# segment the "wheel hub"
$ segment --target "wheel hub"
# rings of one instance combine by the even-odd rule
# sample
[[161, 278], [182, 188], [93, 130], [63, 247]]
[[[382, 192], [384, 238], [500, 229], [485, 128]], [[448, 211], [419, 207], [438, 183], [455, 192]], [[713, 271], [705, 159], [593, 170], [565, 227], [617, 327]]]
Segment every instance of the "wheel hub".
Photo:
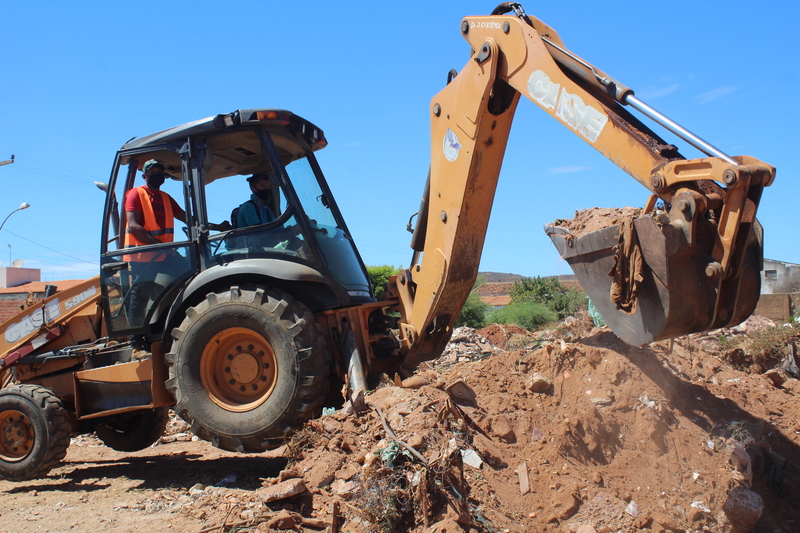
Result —
[[259, 371], [260, 363], [255, 355], [250, 353], [241, 353], [234, 356], [230, 366], [231, 370], [231, 374], [238, 383], [250, 384], [257, 380], [259, 376]]
[[213, 402], [227, 410], [237, 412], [246, 412], [263, 403], [271, 394], [275, 384], [276, 366], [276, 358], [270, 345], [263, 336], [248, 328], [235, 327], [225, 329], [216, 334], [207, 344], [201, 357], [200, 366], [201, 380], [204, 388]]
[[33, 446], [34, 440], [34, 433], [29, 419], [21, 412], [14, 410], [9, 410], [0, 413], [0, 458], [11, 461], [22, 459], [29, 453]]

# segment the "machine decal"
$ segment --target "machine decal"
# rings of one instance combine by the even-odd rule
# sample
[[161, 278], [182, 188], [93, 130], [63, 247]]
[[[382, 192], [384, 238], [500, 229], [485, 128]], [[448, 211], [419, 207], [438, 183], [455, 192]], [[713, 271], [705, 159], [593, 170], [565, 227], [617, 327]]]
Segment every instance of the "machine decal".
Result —
[[501, 30], [502, 27], [500, 23], [496, 21], [470, 21], [470, 29], [480, 28], [489, 29]]
[[7, 327], [4, 333], [5, 341], [10, 344], [14, 343], [33, 332], [39, 329], [45, 324], [50, 323], [61, 315], [61, 309], [58, 298], [47, 303], [43, 308], [32, 311], [31, 314], [23, 318], [17, 323], [11, 324]]
[[443, 140], [443, 151], [445, 158], [449, 161], [454, 162], [457, 158], [460, 150], [462, 146], [459, 142], [457, 135], [449, 128], [448, 128]]
[[594, 143], [597, 139], [608, 121], [608, 117], [601, 111], [585, 103], [581, 97], [570, 93], [559, 84], [551, 81], [545, 72], [538, 70], [529, 75], [528, 88], [530, 98], [546, 110], [555, 110], [555, 116], [573, 129], [590, 142]]
[[97, 294], [97, 290], [95, 286], [92, 286], [78, 295], [66, 301], [64, 305], [66, 310], [70, 310], [73, 306], [77, 305], [91, 297]]
[[531, 99], [544, 108], [550, 110], [554, 109], [557, 102], [560, 85], [551, 81], [545, 72], [537, 70], [530, 74], [528, 82], [528, 89]]
[[44, 313], [42, 309], [36, 309], [31, 315], [24, 318], [19, 322], [8, 326], [5, 332], [5, 341], [10, 344], [16, 342], [20, 339], [35, 331], [41, 327], [44, 322]]

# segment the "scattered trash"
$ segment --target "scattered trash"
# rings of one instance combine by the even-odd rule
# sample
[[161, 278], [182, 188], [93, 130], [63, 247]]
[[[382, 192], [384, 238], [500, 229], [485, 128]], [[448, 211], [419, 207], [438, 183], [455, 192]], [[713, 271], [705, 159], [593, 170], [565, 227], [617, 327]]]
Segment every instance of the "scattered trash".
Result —
[[379, 455], [387, 468], [393, 468], [395, 460], [397, 459], [398, 455], [403, 455], [409, 458], [412, 457], [411, 453], [400, 445], [397, 441], [392, 441], [389, 445], [382, 449], [378, 449], [375, 453]]
[[337, 408], [333, 407], [324, 407], [322, 411], [322, 416], [329, 416], [335, 414]]
[[635, 501], [631, 500], [625, 510], [626, 513], [635, 518], [638, 517], [641, 512], [640, 508], [639, 507], [636, 503]]
[[219, 481], [218, 481], [216, 485], [221, 486], [229, 484], [235, 483], [237, 479], [237, 475], [233, 474], [229, 474]]
[[596, 328], [597, 327], [601, 327], [606, 326], [606, 323], [593, 303], [587, 296], [588, 306], [588, 312]]
[[480, 469], [483, 463], [483, 462], [478, 453], [473, 450], [469, 449], [461, 449], [461, 455], [464, 463], [476, 469]]
[[704, 512], [711, 512], [710, 510], [703, 501], [695, 501], [691, 503], [691, 507], [699, 509]]

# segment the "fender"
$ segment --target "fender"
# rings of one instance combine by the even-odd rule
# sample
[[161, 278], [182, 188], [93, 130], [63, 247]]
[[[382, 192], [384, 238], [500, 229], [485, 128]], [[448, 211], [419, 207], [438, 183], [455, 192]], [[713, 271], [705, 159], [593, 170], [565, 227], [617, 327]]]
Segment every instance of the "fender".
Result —
[[[271, 278], [289, 282], [310, 282], [330, 286], [329, 280], [319, 271], [309, 266], [285, 260], [266, 258], [255, 258], [253, 259], [240, 260], [226, 264], [213, 266], [201, 272], [188, 282], [172, 302], [167, 317], [166, 324], [172, 324], [187, 302], [195, 300], [195, 295], [200, 291], [204, 297], [207, 286], [218, 285], [220, 280], [249, 278], [255, 280], [263, 278]], [[164, 310], [159, 310], [158, 315], [162, 315]], [[169, 332], [168, 327], [165, 334]]]

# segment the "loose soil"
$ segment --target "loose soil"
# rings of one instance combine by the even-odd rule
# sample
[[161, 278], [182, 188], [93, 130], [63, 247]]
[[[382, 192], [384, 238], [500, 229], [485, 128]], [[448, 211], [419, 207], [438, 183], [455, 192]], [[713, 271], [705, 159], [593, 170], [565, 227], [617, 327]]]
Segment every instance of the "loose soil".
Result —
[[576, 211], [573, 219], [558, 219], [553, 222], [552, 225], [566, 228], [576, 238], [593, 231], [619, 224], [626, 218], [633, 217], [637, 217], [641, 215], [642, 209], [633, 207], [615, 208], [602, 208], [597, 207], [593, 208]]
[[341, 409], [308, 423], [285, 447], [261, 455], [225, 453], [193, 438], [180, 420], [174, 420], [160, 443], [139, 452], [124, 454], [106, 448], [92, 435], [74, 437], [63, 465], [42, 479], [17, 483], [0, 481], [0, 532], [277, 531], [551, 532], [713, 531], [800, 532], [800, 384], [777, 367], [791, 352], [757, 355], [760, 339], [739, 342], [749, 330], [785, 335], [784, 350], [795, 350], [798, 330], [753, 318], [742, 327], [635, 348], [622, 343], [606, 329], [592, 328], [586, 320], [570, 319], [554, 330], [532, 333], [513, 327], [493, 325], [479, 332], [458, 329], [442, 358], [425, 364], [412, 376], [388, 376], [367, 395], [364, 409], [356, 413]]

